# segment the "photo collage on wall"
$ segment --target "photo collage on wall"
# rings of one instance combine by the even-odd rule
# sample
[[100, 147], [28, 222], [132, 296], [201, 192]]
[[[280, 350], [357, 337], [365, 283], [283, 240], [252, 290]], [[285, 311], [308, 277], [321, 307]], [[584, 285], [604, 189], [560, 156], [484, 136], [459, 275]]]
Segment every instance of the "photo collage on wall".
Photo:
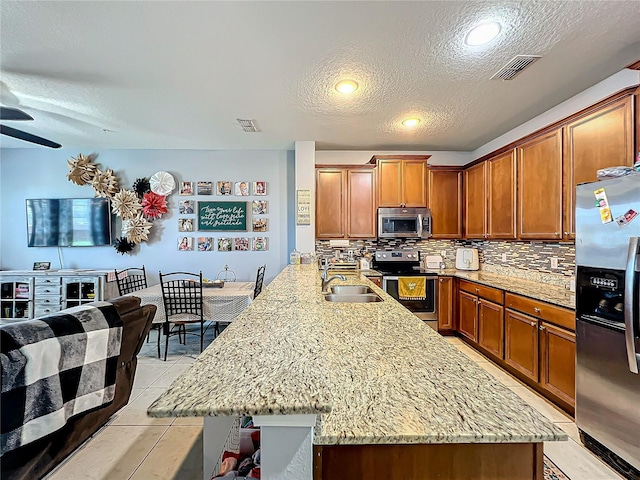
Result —
[[[179, 195], [186, 198], [181, 198], [178, 203], [178, 229], [179, 235], [177, 241], [178, 251], [220, 252], [243, 251], [268, 251], [268, 241], [268, 201], [261, 199], [255, 199], [250, 197], [263, 197], [267, 195], [267, 181], [228, 180], [200, 181], [179, 181]], [[232, 202], [237, 201], [246, 201], [246, 207], [247, 218], [246, 231], [219, 231], [220, 237], [209, 236], [215, 232], [205, 231], [200, 231], [198, 221], [198, 201], [206, 202], [211, 200]], [[217, 198], [223, 196], [232, 197], [224, 200]], [[249, 197], [244, 200], [236, 197]], [[248, 236], [253, 233], [260, 236]], [[189, 233], [198, 235], [185, 235]]]

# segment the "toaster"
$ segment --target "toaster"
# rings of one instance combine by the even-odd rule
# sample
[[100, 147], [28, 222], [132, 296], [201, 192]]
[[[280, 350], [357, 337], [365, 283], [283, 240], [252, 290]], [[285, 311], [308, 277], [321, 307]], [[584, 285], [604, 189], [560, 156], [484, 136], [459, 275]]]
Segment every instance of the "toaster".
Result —
[[457, 248], [456, 251], [456, 269], [461, 270], [479, 270], [479, 263], [478, 250], [475, 248]]

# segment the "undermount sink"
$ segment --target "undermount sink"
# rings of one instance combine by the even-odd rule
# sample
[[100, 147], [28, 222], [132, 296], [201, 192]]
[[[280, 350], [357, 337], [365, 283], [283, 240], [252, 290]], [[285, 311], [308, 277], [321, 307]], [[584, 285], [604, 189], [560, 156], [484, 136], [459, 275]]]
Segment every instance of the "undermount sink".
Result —
[[331, 293], [336, 294], [344, 295], [359, 294], [374, 294], [373, 290], [367, 286], [363, 285], [337, 285], [331, 287]]
[[324, 295], [325, 299], [330, 302], [364, 303], [381, 302], [382, 300], [379, 296], [374, 293], [363, 293], [341, 294], [333, 293]]

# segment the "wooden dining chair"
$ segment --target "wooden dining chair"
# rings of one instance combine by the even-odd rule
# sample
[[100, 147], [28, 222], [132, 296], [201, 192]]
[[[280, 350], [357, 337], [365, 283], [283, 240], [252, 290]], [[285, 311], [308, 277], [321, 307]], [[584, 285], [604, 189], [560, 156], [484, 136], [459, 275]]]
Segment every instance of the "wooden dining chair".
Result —
[[[169, 337], [176, 335], [184, 335], [186, 344], [186, 334], [200, 336], [200, 353], [203, 349], [204, 333], [203, 298], [202, 271], [198, 274], [187, 272], [173, 272], [165, 274], [159, 273], [165, 316], [165, 321], [162, 325], [162, 332], [165, 336], [165, 346], [164, 361], [166, 361], [168, 349]], [[200, 324], [200, 333], [187, 331], [186, 324]], [[158, 357], [160, 357], [160, 335], [158, 335]]]
[[254, 299], [261, 293], [263, 285], [264, 278], [264, 274], [266, 269], [266, 263], [258, 268], [256, 280], [254, 288], [254, 293], [253, 297]]
[[140, 268], [134, 267], [121, 270], [115, 269], [115, 274], [120, 296], [128, 294], [144, 288], [148, 287], [145, 268], [144, 265]]

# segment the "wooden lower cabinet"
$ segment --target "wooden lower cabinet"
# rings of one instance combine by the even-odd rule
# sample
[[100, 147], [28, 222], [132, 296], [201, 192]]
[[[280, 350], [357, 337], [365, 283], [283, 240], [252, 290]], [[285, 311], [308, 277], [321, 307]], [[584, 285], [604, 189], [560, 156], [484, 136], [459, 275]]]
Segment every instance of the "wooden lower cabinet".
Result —
[[509, 479], [530, 480], [543, 480], [543, 443], [452, 443], [446, 444], [334, 445], [313, 445], [313, 480], [369, 480], [373, 479], [396, 480], [416, 480], [435, 479], [460, 480], [468, 479], [481, 480]]
[[540, 368], [540, 376], [539, 381], [542, 387], [571, 405], [575, 407], [575, 333], [542, 321], [539, 330]]
[[460, 290], [458, 300], [459, 310], [458, 332], [474, 342], [478, 341], [477, 332], [478, 325], [477, 310], [477, 297], [466, 292]]
[[438, 282], [438, 298], [437, 302], [438, 322], [438, 330], [453, 330], [454, 326], [453, 319], [454, 321], [453, 308], [454, 281], [452, 277], [439, 277]]
[[504, 359], [504, 319], [502, 306], [483, 299], [478, 299], [478, 344], [482, 347], [490, 352], [500, 359]]
[[534, 381], [538, 381], [538, 320], [532, 317], [507, 309], [505, 315], [505, 359], [506, 363]]

